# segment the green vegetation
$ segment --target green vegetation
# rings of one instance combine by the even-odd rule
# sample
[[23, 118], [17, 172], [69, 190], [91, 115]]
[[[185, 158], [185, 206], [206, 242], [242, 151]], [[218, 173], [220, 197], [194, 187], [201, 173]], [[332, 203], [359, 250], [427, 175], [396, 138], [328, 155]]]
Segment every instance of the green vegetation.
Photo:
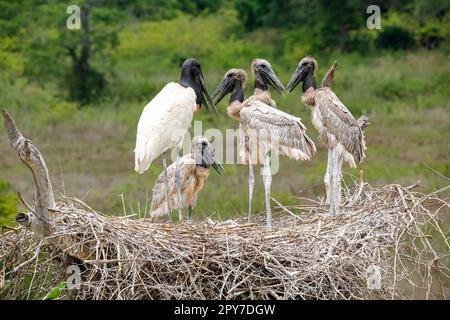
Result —
[[[367, 180], [375, 184], [390, 182], [415, 183], [419, 179], [427, 190], [437, 189], [449, 183], [427, 168], [424, 163], [446, 176], [450, 176], [450, 121], [449, 1], [396, 1], [391, 5], [382, 7], [382, 30], [367, 30], [364, 1], [344, 1], [328, 6], [326, 1], [293, 0], [289, 1], [236, 0], [232, 1], [186, 0], [154, 1], [79, 1], [80, 6], [90, 6], [90, 30], [68, 30], [65, 25], [67, 2], [22, 0], [13, 2], [0, 0], [0, 104], [12, 113], [25, 134], [33, 139], [46, 158], [56, 191], [85, 199], [97, 209], [114, 214], [123, 214], [122, 194], [127, 214], [143, 211], [154, 181], [162, 168], [157, 161], [145, 175], [139, 175], [133, 171], [133, 153], [136, 125], [143, 107], [167, 82], [178, 79], [180, 62], [193, 55], [201, 62], [209, 90], [213, 90], [225, 72], [233, 66], [248, 70], [253, 58], [260, 57], [270, 60], [281, 81], [287, 83], [299, 59], [306, 54], [313, 54], [320, 61], [317, 76], [319, 81], [333, 61], [338, 60], [334, 89], [355, 116], [367, 114], [372, 125], [367, 128], [368, 157], [360, 169], [352, 170], [344, 166], [347, 183], [363, 169]], [[247, 209], [247, 167], [227, 164], [224, 178], [212, 173], [195, 210], [197, 216], [214, 214], [223, 217], [242, 214]], [[312, 162], [299, 164], [282, 158], [280, 171], [273, 179], [273, 196], [284, 204], [299, 203], [298, 196], [323, 196], [323, 176], [326, 164], [326, 152], [320, 148]], [[32, 189], [30, 177], [11, 150], [4, 134], [0, 134], [0, 178], [9, 181], [8, 187], [0, 188], [0, 224], [9, 223], [19, 202], [9, 184], [31, 199]], [[310, 136], [317, 142], [317, 135], [310, 122], [310, 112], [300, 103], [300, 94], [297, 89], [292, 95], [274, 97], [281, 109], [301, 117], [309, 129]], [[226, 101], [217, 106], [222, 114], [220, 121], [213, 122], [204, 111], [195, 115], [195, 120], [203, 120], [203, 128], [237, 128], [237, 124], [225, 116]], [[257, 176], [255, 210], [263, 209], [262, 183]], [[84, 49], [89, 51], [86, 70], [80, 67]], [[252, 94], [251, 79], [245, 95]]]
[[17, 212], [18, 198], [17, 194], [13, 193], [11, 186], [8, 182], [0, 180], [0, 226], [5, 225], [12, 225], [14, 221], [14, 218]]
[[59, 298], [62, 294], [64, 289], [65, 289], [66, 285], [64, 281], [61, 281], [58, 285], [51, 290], [44, 298], [43, 300], [54, 300]]

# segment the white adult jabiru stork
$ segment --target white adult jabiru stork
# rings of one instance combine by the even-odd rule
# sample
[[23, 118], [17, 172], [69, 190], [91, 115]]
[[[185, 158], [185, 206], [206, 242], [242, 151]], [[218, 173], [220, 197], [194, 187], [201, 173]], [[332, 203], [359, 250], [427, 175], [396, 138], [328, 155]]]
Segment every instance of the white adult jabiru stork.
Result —
[[332, 82], [336, 65], [335, 63], [327, 73], [322, 83], [322, 87], [317, 90], [314, 74], [317, 64], [316, 60], [310, 56], [306, 56], [299, 63], [286, 88], [290, 93], [301, 81], [303, 93], [302, 101], [305, 106], [312, 109], [312, 123], [319, 133], [322, 142], [328, 149], [328, 162], [327, 169], [324, 180], [327, 192], [327, 201], [330, 205], [330, 214], [334, 215], [338, 212], [341, 199], [341, 170], [344, 159], [353, 169], [362, 162], [365, 157], [366, 146], [363, 129], [367, 123], [367, 117], [363, 116], [357, 120], [353, 116], [347, 108], [339, 99], [331, 89]]
[[[194, 137], [192, 145], [192, 152], [180, 158], [180, 162], [181, 198], [182, 204], [178, 203], [179, 199], [175, 187], [175, 180], [176, 164], [172, 163], [167, 169], [170, 189], [168, 193], [170, 201], [178, 206], [189, 208], [189, 220], [191, 220], [193, 207], [196, 205], [199, 193], [203, 188], [208, 178], [211, 165], [221, 176], [224, 170], [222, 166], [218, 161], [215, 155], [215, 151], [208, 140], [202, 137]], [[167, 199], [165, 193], [165, 182], [164, 171], [158, 177], [153, 188], [153, 192], [150, 215], [153, 220], [168, 213]]]
[[254, 184], [253, 169], [252, 165], [264, 163], [263, 179], [265, 188], [267, 227], [271, 229], [270, 188], [271, 182], [270, 159], [268, 155], [269, 150], [299, 161], [310, 160], [316, 149], [314, 143], [306, 134], [306, 128], [299, 118], [272, 107], [276, 104], [271, 99], [267, 84], [276, 86], [277, 91], [284, 89], [267, 61], [259, 59], [254, 61], [253, 66], [255, 77], [255, 94], [251, 97], [244, 101], [244, 89], [247, 78], [245, 71], [240, 69], [232, 69], [227, 72], [213, 94], [213, 100], [217, 95], [216, 105], [230, 92], [231, 94], [230, 101], [227, 110], [229, 116], [240, 123], [241, 138], [242, 146], [240, 154], [244, 163], [249, 164], [249, 221], [251, 212], [251, 204]]
[[[176, 147], [177, 158], [176, 165], [179, 169], [179, 147], [183, 140], [185, 134], [191, 125], [194, 112], [199, 110], [201, 105], [204, 105], [209, 112], [213, 115], [208, 103], [216, 113], [217, 109], [211, 99], [206, 87], [200, 64], [195, 59], [191, 58], [182, 63], [180, 80], [177, 82], [170, 82], [145, 106], [139, 120], [137, 128], [135, 152], [135, 171], [141, 174], [145, 172], [151, 164], [159, 155], [163, 154], [163, 162], [166, 185], [166, 191], [167, 199], [169, 199], [169, 191], [167, 171], [166, 153], [171, 148]], [[179, 199], [178, 203], [181, 204], [181, 192], [180, 171], [176, 169], [175, 180]], [[171, 210], [170, 199], [167, 202], [167, 209], [170, 215]], [[181, 206], [179, 206], [179, 219], [182, 220]]]

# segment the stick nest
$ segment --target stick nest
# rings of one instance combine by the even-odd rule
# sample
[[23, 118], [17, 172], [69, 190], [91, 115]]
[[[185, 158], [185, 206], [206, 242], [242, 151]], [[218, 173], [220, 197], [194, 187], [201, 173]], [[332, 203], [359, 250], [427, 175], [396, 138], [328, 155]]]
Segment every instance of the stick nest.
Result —
[[[61, 198], [58, 206], [53, 235], [41, 239], [23, 226], [0, 234], [0, 298], [18, 299], [42, 298], [56, 286], [63, 284], [64, 288], [59, 298], [86, 299], [374, 299], [409, 298], [419, 291], [423, 292], [425, 298], [447, 298], [449, 287], [449, 251], [448, 230], [442, 230], [440, 215], [448, 214], [449, 202], [435, 193], [426, 195], [398, 185], [389, 185], [375, 188], [363, 183], [345, 192], [341, 213], [336, 216], [326, 215], [326, 205], [319, 201], [309, 200], [309, 204], [285, 207], [280, 204], [274, 210], [273, 230], [266, 229], [263, 215], [256, 216], [254, 224], [241, 220], [215, 221], [208, 219], [202, 222], [173, 224], [153, 223], [147, 220], [108, 216], [97, 212], [79, 200], [71, 198]], [[74, 270], [81, 270], [80, 282], [76, 281]]]

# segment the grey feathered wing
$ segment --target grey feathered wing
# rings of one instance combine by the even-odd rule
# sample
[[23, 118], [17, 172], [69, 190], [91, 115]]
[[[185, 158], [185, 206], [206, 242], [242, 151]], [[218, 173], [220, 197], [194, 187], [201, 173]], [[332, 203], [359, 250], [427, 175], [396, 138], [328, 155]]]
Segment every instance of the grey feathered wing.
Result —
[[[356, 165], [360, 164], [365, 157], [365, 140], [363, 131], [351, 113], [339, 99], [330, 88], [321, 88], [315, 94], [315, 106], [319, 111], [323, 126], [336, 137], [336, 138], [353, 157]], [[321, 139], [327, 139], [326, 137], [322, 136]]]
[[266, 143], [272, 150], [281, 154], [297, 160], [310, 160], [316, 150], [315, 143], [306, 135], [306, 128], [298, 117], [293, 116], [280, 110], [267, 105], [261, 101], [254, 100], [251, 104], [243, 108], [240, 113], [241, 122], [244, 130], [248, 132], [250, 131], [257, 136], [259, 141]]
[[[166, 201], [165, 182], [164, 170], [158, 177], [152, 191], [153, 195], [152, 196], [151, 210], [150, 217], [155, 218], [168, 214]], [[182, 201], [184, 202], [183, 194], [185, 193], [186, 187], [190, 185], [191, 179], [195, 179], [195, 174], [196, 164], [191, 155], [186, 155], [180, 158], [180, 165], [181, 187]], [[169, 188], [168, 194], [172, 208], [178, 208], [179, 205], [177, 197], [175, 179], [175, 174], [176, 162], [167, 167], [168, 182]], [[183, 202], [181, 206], [185, 206]]]

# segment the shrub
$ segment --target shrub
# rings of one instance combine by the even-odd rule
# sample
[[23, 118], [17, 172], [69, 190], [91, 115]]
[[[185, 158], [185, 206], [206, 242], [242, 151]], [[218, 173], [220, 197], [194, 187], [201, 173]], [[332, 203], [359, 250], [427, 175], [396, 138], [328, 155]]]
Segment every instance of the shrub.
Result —
[[402, 27], [398, 26], [389, 26], [379, 33], [377, 38], [375, 42], [377, 48], [382, 49], [396, 50], [405, 49], [410, 49], [415, 46], [415, 42], [414, 35], [406, 29]]
[[445, 38], [442, 31], [438, 26], [428, 25], [424, 27], [418, 32], [419, 34], [419, 39], [421, 46], [422, 46], [430, 50], [433, 49], [437, 48], [439, 45], [444, 39]]
[[349, 32], [348, 36], [345, 43], [345, 49], [347, 52], [351, 52], [366, 53], [372, 49], [373, 39], [373, 38], [370, 33], [364, 30], [363, 31], [359, 30], [357, 31], [353, 31]]
[[66, 84], [68, 88], [69, 92], [69, 98], [73, 101], [77, 101], [83, 104], [94, 102], [99, 99], [104, 88], [106, 83], [103, 74], [92, 68], [85, 69], [83, 68], [73, 68], [71, 73], [68, 74]]
[[421, 81], [413, 79], [407, 79], [402, 78], [398, 79], [394, 79], [386, 80], [375, 85], [374, 86], [374, 91], [376, 95], [384, 99], [392, 100], [399, 99], [409, 96], [413, 96], [422, 93], [428, 89], [426, 82]]

